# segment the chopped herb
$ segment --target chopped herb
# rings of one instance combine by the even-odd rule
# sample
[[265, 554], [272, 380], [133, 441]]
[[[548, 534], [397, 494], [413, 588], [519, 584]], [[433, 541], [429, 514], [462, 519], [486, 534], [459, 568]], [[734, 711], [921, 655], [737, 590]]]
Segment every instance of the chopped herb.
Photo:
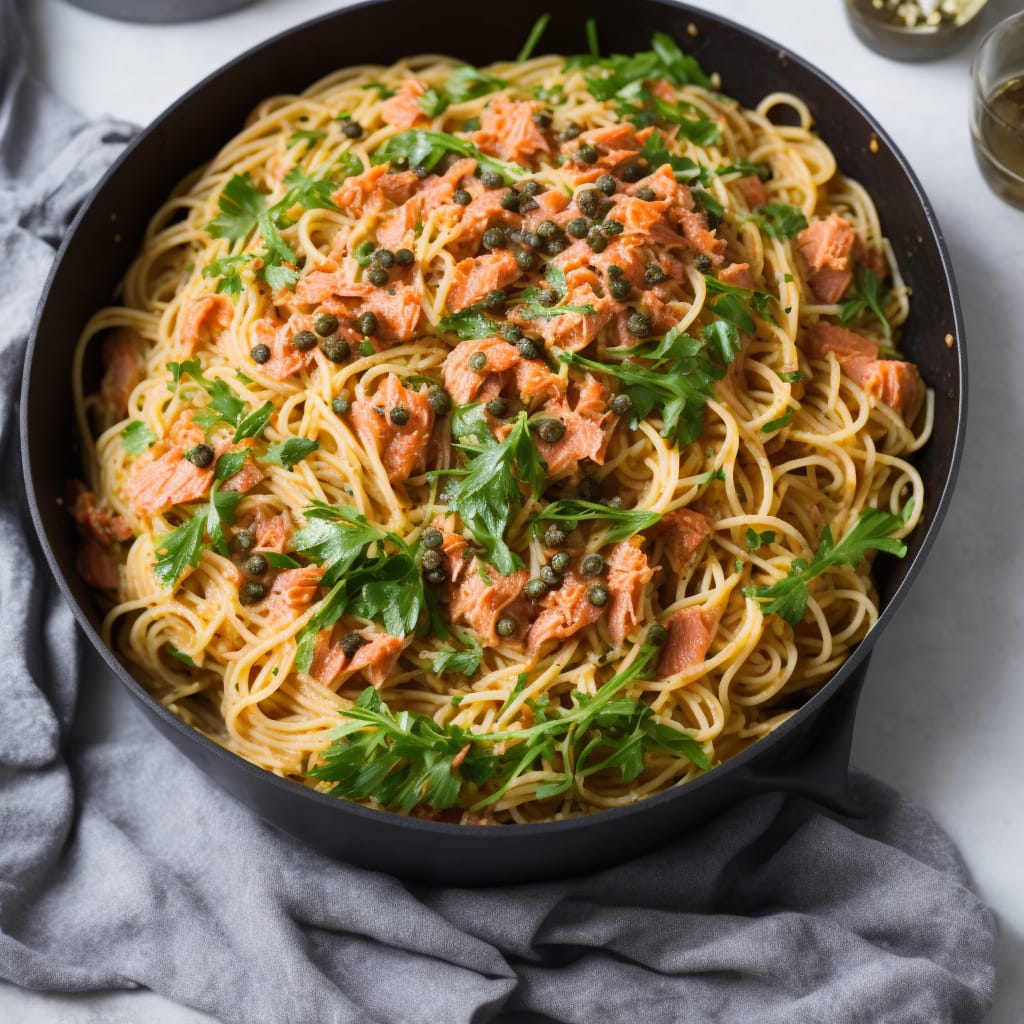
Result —
[[462, 340], [478, 340], [491, 337], [495, 335], [499, 326], [498, 322], [488, 317], [479, 303], [468, 307], [454, 314], [450, 314], [442, 319], [438, 324], [438, 330], [444, 333], [454, 333]]
[[794, 371], [783, 371], [778, 373], [779, 379], [787, 383], [799, 383], [804, 379], [801, 371], [798, 370]]
[[273, 402], [269, 401], [240, 420], [232, 440], [234, 444], [244, 439], [257, 436], [264, 430], [275, 408]]
[[722, 139], [721, 129], [717, 122], [704, 117], [695, 105], [685, 102], [672, 103], [662, 99], [641, 84], [637, 83], [620, 92], [620, 96], [638, 100], [640, 102], [623, 102], [615, 110], [619, 119], [629, 121], [639, 128], [668, 124], [678, 126], [677, 138], [684, 138], [699, 146], [718, 145]]
[[[396, 95], [396, 91], [387, 87], [384, 83], [377, 81], [362, 84], [360, 88], [364, 90], [376, 90], [378, 93], [378, 99], [382, 100], [390, 98]], [[339, 118], [344, 118], [349, 117], [352, 115], [338, 114]]]
[[810, 562], [802, 558], [794, 559], [786, 577], [771, 585], [758, 585], [744, 590], [744, 594], [757, 600], [765, 614], [777, 614], [793, 627], [803, 619], [809, 597], [808, 583], [830, 568], [846, 565], [856, 568], [869, 550], [882, 550], [903, 558], [907, 551], [906, 545], [891, 535], [903, 527], [909, 519], [914, 504], [909, 500], [899, 516], [878, 508], [865, 509], [854, 526], [838, 543], [834, 542], [830, 527], [826, 526], [822, 533], [817, 551]]
[[672, 154], [668, 149], [660, 132], [654, 130], [643, 144], [640, 153], [649, 162], [652, 173], [668, 163], [677, 181], [686, 183], [697, 181], [704, 185], [710, 184], [710, 172], [689, 157]]
[[854, 270], [855, 295], [840, 305], [838, 318], [841, 324], [846, 324], [868, 309], [875, 315], [881, 325], [886, 338], [891, 338], [891, 327], [882, 305], [881, 290], [881, 282], [877, 274], [871, 269], [858, 265]]
[[319, 441], [306, 438], [294, 437], [282, 442], [273, 443], [268, 446], [267, 453], [262, 457], [263, 461], [291, 470], [303, 459], [319, 448]]
[[745, 219], [755, 223], [769, 236], [776, 239], [792, 238], [808, 226], [807, 219], [800, 209], [790, 204], [774, 202], [757, 208], [756, 212]]
[[314, 146], [320, 141], [326, 137], [326, 132], [318, 130], [298, 130], [291, 135], [286, 142], [286, 146], [290, 148], [302, 142], [306, 150]]
[[560, 499], [548, 505], [533, 517], [535, 534], [540, 537], [542, 533], [540, 524], [544, 522], [575, 522], [593, 520], [604, 520], [613, 523], [604, 540], [609, 543], [621, 541], [656, 524], [661, 518], [661, 513], [640, 509], [620, 509], [598, 503], [576, 499]]
[[211, 278], [219, 278], [215, 292], [233, 297], [240, 295], [243, 290], [243, 283], [240, 271], [245, 264], [250, 262], [256, 258], [255, 253], [241, 253], [220, 258], [203, 267], [201, 276]]
[[509, 83], [502, 79], [469, 65], [463, 65], [455, 70], [439, 91], [432, 88], [427, 89], [417, 100], [417, 104], [428, 117], [435, 118], [445, 111], [449, 105], [460, 103], [483, 96], [496, 90], [507, 87]]
[[756, 550], [764, 546], [775, 542], [777, 534], [773, 531], [765, 531], [760, 533], [752, 528], [748, 528], [746, 532], [745, 539], [746, 547], [752, 551]]
[[721, 176], [733, 173], [738, 173], [745, 176], [755, 175], [762, 181], [770, 180], [772, 176], [772, 171], [769, 165], [765, 163], [758, 163], [747, 161], [738, 161], [716, 170], [717, 174]]
[[545, 13], [539, 17], [532, 27], [528, 36], [516, 58], [517, 62], [523, 62], [530, 59], [546, 28], [549, 22], [551, 17], [550, 13]]
[[422, 166], [431, 171], [446, 154], [451, 153], [476, 159], [481, 169], [493, 171], [501, 175], [506, 184], [517, 181], [526, 175], [527, 171], [518, 165], [497, 159], [486, 154], [473, 144], [447, 133], [417, 129], [409, 129], [388, 138], [372, 155], [372, 163], [378, 164], [401, 157], [413, 166]]
[[120, 433], [121, 442], [125, 451], [132, 455], [138, 455], [149, 449], [157, 441], [157, 436], [146, 423], [140, 420], [133, 420]]
[[[552, 761], [557, 752], [566, 768], [561, 779], [537, 787], [536, 798], [544, 800], [569, 790], [576, 781], [605, 770], [616, 768], [625, 782], [643, 773], [646, 753], [686, 758], [703, 771], [712, 768], [700, 745], [690, 735], [656, 721], [649, 704], [641, 699], [620, 696], [623, 690], [646, 673], [658, 650], [645, 645], [630, 666], [614, 675], [593, 697], [577, 692], [570, 708], [552, 708], [539, 701], [533, 702], [534, 724], [527, 729], [475, 734], [453, 724], [440, 726], [429, 716], [414, 712], [392, 713], [374, 688], [367, 688], [353, 707], [343, 713], [346, 720], [310, 775], [333, 784], [332, 794], [354, 800], [371, 799], [389, 809], [407, 811], [419, 804], [441, 809], [468, 804], [475, 810], [497, 802], [517, 778]], [[484, 785], [488, 794], [477, 800]], [[496, 743], [502, 745], [500, 754], [494, 752]]]
[[511, 432], [505, 440], [497, 444], [476, 449], [466, 468], [434, 472], [431, 476], [448, 476], [453, 478], [446, 488], [450, 505], [479, 544], [483, 546], [491, 563], [503, 575], [507, 576], [523, 565], [521, 559], [509, 548], [504, 539], [505, 530], [522, 504], [520, 481], [528, 486], [536, 499], [545, 481], [546, 468], [531, 438], [525, 411], [521, 411]]
[[653, 412], [659, 413], [663, 422], [661, 435], [681, 446], [696, 441], [703, 428], [706, 402], [714, 393], [713, 383], [722, 378], [739, 349], [740, 339], [735, 327], [728, 323], [716, 322], [703, 328], [700, 340], [674, 327], [655, 345], [645, 344], [629, 351], [632, 355], [651, 360], [653, 365], [649, 367], [634, 362], [602, 363], [571, 353], [560, 353], [559, 358], [569, 364], [618, 377], [633, 403], [632, 428]]
[[302, 567], [302, 563], [295, 559], [285, 554], [270, 550], [261, 552], [262, 555], [271, 566], [280, 569], [293, 569]]
[[188, 567], [198, 567], [204, 547], [204, 537], [206, 525], [206, 515], [196, 514], [184, 524], [169, 533], [157, 538], [155, 545], [156, 558], [153, 569], [155, 576], [162, 585], [170, 587], [178, 580]]
[[475, 637], [470, 636], [462, 641], [469, 646], [462, 650], [446, 646], [441, 648], [441, 652], [432, 662], [432, 670], [435, 674], [440, 676], [448, 672], [457, 672], [466, 677], [470, 677], [478, 671], [483, 657], [483, 650]]
[[168, 643], [166, 649], [168, 654], [189, 667], [196, 667], [195, 662], [189, 654], [177, 648], [174, 644]]
[[794, 407], [790, 406], [784, 414], [764, 424], [760, 430], [764, 433], [771, 433], [787, 426], [791, 423], [796, 410]]

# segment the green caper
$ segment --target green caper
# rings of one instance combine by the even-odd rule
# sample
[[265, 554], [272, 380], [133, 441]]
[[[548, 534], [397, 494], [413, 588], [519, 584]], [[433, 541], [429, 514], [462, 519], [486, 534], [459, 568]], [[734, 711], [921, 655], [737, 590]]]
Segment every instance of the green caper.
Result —
[[487, 402], [485, 407], [487, 412], [491, 415], [497, 418], [503, 418], [508, 414], [509, 404], [505, 398], [499, 396]]
[[370, 283], [376, 287], [382, 287], [387, 284], [389, 278], [388, 271], [382, 267], [377, 266], [367, 270], [367, 278]]
[[582, 238], [586, 236], [590, 228], [590, 223], [585, 219], [581, 217], [571, 219], [566, 226], [566, 230], [568, 234], [575, 238]]
[[544, 250], [545, 254], [552, 256], [556, 256], [567, 248], [570, 244], [568, 240], [563, 236], [555, 238], [545, 243]]
[[403, 426], [408, 424], [410, 420], [410, 415], [409, 411], [405, 406], [397, 405], [390, 410], [390, 418], [391, 422], [398, 426]]
[[558, 573], [549, 565], [541, 566], [539, 573], [539, 577], [549, 589], [555, 589], [561, 586], [563, 580], [562, 576]]
[[633, 408], [633, 402], [630, 396], [624, 392], [614, 396], [610, 403], [609, 409], [617, 415], [624, 415], [630, 413]]
[[443, 557], [440, 551], [429, 549], [422, 554], [421, 565], [425, 571], [432, 571], [440, 568], [443, 563]]
[[589, 231], [587, 237], [587, 242], [592, 251], [596, 253], [602, 252], [607, 247], [607, 239], [599, 227], [595, 225]]
[[446, 415], [451, 409], [451, 398], [447, 390], [440, 386], [434, 385], [429, 388], [428, 393], [428, 403], [435, 414], [439, 416]]
[[472, 195], [466, 190], [461, 188], [454, 191], [452, 198], [452, 201], [456, 204], [462, 206], [468, 206], [472, 201]]
[[359, 316], [356, 322], [358, 330], [365, 336], [370, 336], [374, 335], [378, 328], [378, 317], [371, 311], [366, 311]]
[[541, 110], [536, 112], [532, 116], [532, 120], [542, 131], [546, 131], [550, 129], [552, 122], [552, 116], [550, 112]]
[[395, 251], [395, 264], [402, 266], [406, 266], [411, 264], [415, 261], [415, 256], [412, 250], [403, 247]]
[[314, 331], [322, 337], [329, 336], [337, 331], [339, 324], [338, 318], [334, 314], [328, 313], [319, 313], [314, 317], [313, 324]]
[[519, 342], [522, 338], [522, 330], [518, 325], [511, 323], [503, 323], [499, 329], [499, 332], [504, 340], [511, 344]]
[[441, 568], [427, 572], [424, 578], [429, 583], [433, 585], [440, 585], [447, 581], [447, 573]]
[[443, 546], [444, 538], [443, 534], [439, 529], [432, 527], [428, 527], [423, 532], [421, 538], [423, 544], [427, 549], [434, 550], [441, 548]]
[[508, 191], [500, 197], [500, 204], [503, 209], [513, 212], [519, 212], [523, 199], [520, 193], [513, 190]]
[[344, 339], [336, 335], [332, 335], [321, 340], [320, 346], [326, 358], [332, 362], [336, 363], [340, 363], [349, 359], [351, 355], [351, 349], [349, 343]]
[[548, 591], [548, 586], [543, 579], [537, 578], [532, 578], [524, 585], [524, 592], [526, 596], [534, 600], [542, 598]]
[[232, 543], [233, 548], [238, 551], [244, 553], [249, 551], [256, 545], [256, 536], [251, 530], [243, 529], [235, 533]]
[[409, 168], [418, 178], [423, 179], [427, 177], [430, 173], [430, 169], [421, 164], [412, 164]]
[[554, 553], [549, 560], [550, 567], [560, 574], [564, 574], [570, 568], [572, 561], [572, 555], [567, 551], [561, 550]]
[[566, 425], [563, 420], [552, 418], [547, 418], [536, 422], [535, 425], [536, 432], [542, 441], [549, 444], [555, 444], [562, 440], [566, 433]]
[[317, 345], [317, 337], [312, 331], [302, 331], [297, 333], [292, 337], [291, 342], [293, 347], [302, 352], [309, 351]]
[[576, 152], [576, 158], [578, 161], [588, 165], [592, 165], [597, 162], [599, 155], [597, 147], [590, 143], [585, 143], [580, 145]]
[[256, 364], [263, 364], [269, 361], [272, 355], [270, 347], [265, 344], [261, 343], [252, 347], [250, 355]]
[[350, 632], [343, 637], [340, 643], [342, 650], [348, 657], [352, 657], [367, 641], [362, 635], [356, 632]]
[[628, 316], [626, 323], [627, 330], [636, 337], [647, 337], [651, 332], [651, 325], [650, 318], [645, 314], [639, 311], [635, 311]]
[[371, 262], [376, 265], [385, 269], [389, 269], [395, 264], [395, 255], [393, 251], [383, 247], [379, 247], [371, 254]]
[[559, 136], [561, 141], [572, 141], [579, 137], [583, 129], [579, 125], [574, 122], [570, 122], [562, 131]]
[[561, 230], [555, 222], [550, 220], [544, 220], [537, 226], [536, 233], [540, 239], [549, 240], [557, 237], [561, 234]]
[[545, 546], [550, 547], [558, 547], [565, 543], [568, 536], [568, 532], [563, 526], [556, 524], [551, 524], [546, 529], [543, 538]]
[[601, 232], [607, 237], [613, 237], [623, 232], [624, 226], [620, 221], [613, 219], [609, 219], [601, 222]]
[[486, 294], [480, 304], [485, 310], [492, 310], [504, 304], [507, 300], [507, 293], [502, 289], [493, 289]]
[[504, 184], [504, 180], [501, 174], [492, 170], [484, 170], [480, 175], [480, 181], [486, 189], [491, 190], [499, 188]]
[[332, 410], [336, 415], [341, 416], [347, 414], [350, 408], [350, 402], [344, 397], [339, 396], [332, 399], [331, 406]]
[[617, 279], [623, 277], [624, 271], [620, 266], [613, 264], [609, 264], [606, 268], [606, 274], [609, 279]]
[[482, 372], [487, 368], [488, 360], [486, 353], [482, 351], [477, 351], [470, 356], [468, 362], [469, 369], [477, 373]]
[[618, 174], [621, 179], [629, 183], [634, 183], [639, 181], [650, 173], [650, 164], [645, 158], [633, 158], [618, 167]]
[[184, 458], [198, 468], [205, 469], [212, 465], [215, 457], [215, 450], [209, 445], [204, 443], [200, 443], [185, 453]]
[[521, 194], [531, 198], [545, 191], [544, 187], [538, 182], [534, 180], [529, 180], [520, 184], [518, 188]]
[[577, 487], [577, 496], [581, 499], [586, 501], [595, 502], [600, 501], [601, 497], [600, 485], [596, 480], [591, 477], [583, 477]]
[[540, 359], [542, 350], [537, 341], [531, 338], [523, 337], [518, 343], [518, 350], [520, 355], [525, 359], [531, 360]]
[[499, 618], [495, 627], [497, 633], [500, 637], [509, 638], [515, 635], [518, 630], [518, 623], [516, 619], [511, 616], [506, 615]]
[[247, 576], [254, 577], [260, 577], [266, 574], [269, 568], [269, 564], [266, 558], [260, 554], [254, 554], [247, 559], [243, 564], [243, 571]]
[[482, 241], [485, 248], [492, 250], [504, 248], [507, 244], [507, 240], [505, 232], [499, 227], [491, 228], [484, 232]]
[[582, 576], [596, 576], [601, 574], [605, 568], [605, 560], [599, 553], [592, 553], [585, 556], [580, 563], [580, 571]]
[[595, 189], [587, 189], [578, 193], [576, 197], [576, 202], [578, 207], [582, 213], [589, 217], [593, 217], [598, 211], [600, 204], [600, 195]]
[[622, 278], [618, 278], [610, 282], [609, 287], [609, 292], [613, 298], [619, 301], [627, 301], [632, 292], [632, 287], [629, 282]]
[[611, 195], [616, 192], [617, 186], [615, 179], [611, 174], [605, 173], [598, 177], [594, 183], [596, 187], [607, 195]]
[[710, 272], [713, 266], [712, 260], [704, 254], [699, 254], [694, 261], [694, 265], [698, 271], [705, 274]]
[[654, 286], [663, 282], [668, 276], [662, 268], [656, 264], [652, 264], [647, 266], [644, 272], [644, 280], [647, 285]]
[[536, 258], [533, 253], [525, 249], [521, 249], [515, 253], [515, 261], [519, 269], [523, 271], [528, 271], [532, 270], [536, 262]]
[[656, 201], [657, 197], [653, 189], [645, 187], [637, 190], [634, 194], [635, 198], [648, 202]]
[[342, 132], [347, 138], [355, 140], [361, 138], [363, 134], [363, 129], [360, 123], [350, 118], [346, 118], [343, 122]]
[[668, 638], [668, 630], [665, 626], [655, 623], [650, 626], [646, 635], [646, 643], [652, 646], [659, 647], [663, 646]]
[[247, 581], [240, 586], [239, 591], [239, 600], [242, 605], [248, 605], [257, 603], [263, 600], [267, 593], [267, 588], [264, 584], [254, 581]]
[[610, 593], [607, 587], [600, 583], [589, 586], [586, 592], [586, 597], [589, 603], [597, 607], [602, 607], [606, 605], [610, 598]]

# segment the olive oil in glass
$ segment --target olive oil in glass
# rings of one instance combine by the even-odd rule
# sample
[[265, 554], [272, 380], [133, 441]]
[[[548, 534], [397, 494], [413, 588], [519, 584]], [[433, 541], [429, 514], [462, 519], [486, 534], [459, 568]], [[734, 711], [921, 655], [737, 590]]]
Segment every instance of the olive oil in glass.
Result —
[[973, 93], [971, 132], [976, 159], [984, 178], [995, 193], [1010, 203], [1024, 208], [1024, 11], [1000, 23], [982, 41], [972, 67]]

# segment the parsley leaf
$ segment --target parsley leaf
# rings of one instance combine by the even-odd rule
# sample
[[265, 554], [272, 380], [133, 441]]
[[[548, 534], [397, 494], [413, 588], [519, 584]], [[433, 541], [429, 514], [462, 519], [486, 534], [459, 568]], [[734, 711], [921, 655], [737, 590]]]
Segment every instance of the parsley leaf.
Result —
[[907, 552], [907, 547], [902, 541], [890, 536], [908, 522], [912, 509], [912, 502], [908, 502], [899, 516], [878, 508], [866, 508], [849, 532], [836, 544], [829, 526], [825, 527], [820, 538], [818, 550], [810, 562], [802, 558], [794, 559], [786, 577], [771, 585], [759, 585], [743, 590], [746, 596], [752, 597], [760, 603], [765, 614], [777, 614], [793, 627], [803, 619], [809, 597], [808, 584], [815, 578], [831, 568], [843, 565], [858, 566], [869, 550], [882, 550], [903, 558]]
[[146, 423], [140, 420], [133, 420], [120, 433], [122, 446], [130, 455], [138, 455], [149, 449], [157, 441], [157, 436]]
[[448, 133], [417, 129], [408, 129], [388, 138], [372, 155], [372, 163], [377, 164], [401, 158], [407, 160], [410, 166], [422, 166], [431, 171], [446, 154], [451, 153], [476, 159], [481, 169], [493, 171], [501, 175], [506, 184], [518, 181], [527, 174], [526, 170], [518, 165], [489, 156], [473, 144]]
[[441, 653], [432, 661], [432, 671], [439, 676], [449, 672], [458, 672], [466, 677], [470, 677], [478, 671], [483, 657], [483, 650], [475, 637], [469, 636], [463, 639], [468, 645], [467, 649], [461, 650], [446, 646], [442, 648]]
[[234, 175], [226, 185], [218, 200], [220, 214], [206, 226], [213, 238], [226, 238], [232, 242], [238, 242], [247, 238], [258, 229], [266, 249], [261, 255], [263, 266], [259, 272], [268, 285], [276, 289], [293, 287], [298, 278], [297, 256], [280, 235], [274, 221], [273, 211], [267, 206], [266, 200], [247, 172], [242, 175]]
[[710, 184], [710, 172], [691, 158], [672, 154], [668, 149], [660, 132], [654, 130], [643, 144], [640, 151], [642, 156], [647, 159], [653, 172], [666, 164], [670, 166], [677, 181], [683, 183], [698, 181], [703, 185]]
[[307, 526], [294, 536], [295, 549], [316, 563], [328, 566], [321, 579], [322, 585], [331, 587], [348, 572], [371, 544], [380, 543], [389, 538], [390, 534], [372, 525], [359, 513], [347, 506], [334, 506], [321, 502], [316, 502], [304, 511]]
[[659, 124], [670, 124], [678, 126], [677, 138], [685, 138], [699, 146], [718, 145], [722, 139], [721, 129], [718, 123], [705, 117], [697, 107], [687, 102], [671, 103], [661, 98], [639, 83], [620, 91], [619, 95], [624, 98], [635, 99], [640, 102], [626, 102], [617, 107], [616, 114], [620, 119], [629, 121], [640, 129]]
[[881, 282], [877, 274], [871, 269], [858, 265], [854, 271], [854, 280], [857, 294], [840, 305], [838, 318], [841, 324], [845, 325], [867, 309], [874, 313], [881, 325], [886, 338], [891, 337], [891, 327], [882, 305]]
[[202, 514], [196, 514], [181, 526], [157, 539], [155, 543], [156, 558], [153, 569], [154, 574], [160, 583], [166, 587], [170, 587], [178, 580], [188, 567], [198, 567], [203, 551], [206, 516]]
[[287, 139], [286, 146], [290, 148], [300, 143], [304, 143], [304, 151], [314, 146], [326, 136], [326, 132], [319, 130], [297, 130]]
[[179, 649], [174, 644], [168, 643], [165, 649], [169, 655], [189, 667], [196, 667], [195, 662], [189, 654]]
[[710, 275], [705, 275], [706, 287], [709, 295], [722, 296], [709, 302], [709, 307], [719, 316], [733, 324], [740, 329], [749, 333], [754, 331], [755, 326], [747, 306], [766, 320], [772, 320], [772, 308], [774, 300], [769, 293], [753, 291], [740, 286], [727, 284]]
[[755, 175], [762, 181], [767, 181], [771, 179], [773, 171], [768, 164], [741, 160], [717, 169], [716, 173], [721, 176], [733, 173], [738, 173], [744, 175]]
[[242, 293], [243, 287], [241, 272], [242, 267], [256, 258], [255, 253], [241, 253], [241, 254], [225, 256], [214, 261], [202, 268], [202, 276], [209, 278], [219, 278], [216, 288], [216, 293], [225, 294], [231, 297], [236, 297]]
[[269, 401], [239, 420], [233, 439], [233, 443], [237, 443], [241, 440], [259, 435], [264, 429], [275, 408], [273, 402]]
[[525, 411], [520, 411], [513, 429], [504, 441], [479, 450], [464, 469], [437, 471], [434, 476], [450, 476], [454, 478], [448, 487], [449, 503], [478, 543], [486, 550], [488, 559], [502, 575], [507, 576], [524, 563], [505, 543], [504, 534], [511, 520], [522, 504], [520, 480], [529, 486], [534, 497], [538, 496], [544, 484], [546, 468], [531, 438]]
[[438, 330], [444, 333], [454, 333], [462, 340], [477, 340], [493, 337], [497, 332], [499, 324], [484, 313], [482, 307], [478, 304], [466, 308], [457, 313], [446, 316], [438, 324]]
[[449, 105], [460, 103], [483, 96], [494, 91], [507, 87], [509, 83], [498, 77], [470, 65], [463, 65], [455, 70], [439, 91], [432, 88], [427, 89], [425, 93], [417, 98], [417, 104], [428, 117], [435, 118], [445, 111]]
[[273, 567], [281, 569], [293, 569], [302, 567], [302, 563], [288, 555], [278, 552], [270, 550], [260, 551], [263, 556]]
[[[173, 378], [169, 387], [172, 392], [176, 391], [184, 376], [189, 376], [210, 396], [210, 402], [206, 408], [217, 414], [217, 418], [237, 428], [245, 416], [246, 404], [221, 377], [211, 380], [205, 378], [199, 358], [194, 358], [180, 363], [171, 362], [166, 365]], [[198, 414], [194, 418], [199, 422]]]
[[616, 363], [602, 363], [571, 353], [560, 353], [558, 358], [571, 365], [614, 376], [619, 379], [633, 403], [634, 411], [631, 427], [655, 411], [662, 417], [661, 436], [683, 446], [696, 440], [703, 428], [706, 402], [714, 395], [713, 383], [722, 378], [740, 346], [740, 338], [733, 326], [712, 324], [703, 328], [700, 340], [673, 327], [656, 346], [644, 345], [631, 350], [631, 355], [651, 360], [653, 365], [647, 367], [632, 360]]
[[777, 534], [773, 531], [765, 531], [760, 533], [752, 528], [748, 528], [746, 532], [745, 539], [746, 547], [751, 551], [756, 550], [764, 546], [775, 542]]
[[779, 202], [773, 202], [757, 208], [753, 214], [746, 218], [750, 222], [755, 223], [769, 236], [776, 239], [792, 238], [808, 226], [807, 219], [801, 210], [793, 205]]
[[[616, 767], [625, 781], [635, 778], [645, 769], [645, 753], [686, 758], [703, 771], [712, 768], [700, 745], [691, 736], [655, 720], [649, 704], [640, 699], [621, 696], [623, 690], [647, 672], [658, 650], [644, 645], [635, 661], [600, 687], [593, 697], [575, 692], [572, 707], [543, 708], [540, 702], [532, 702], [535, 723], [526, 729], [477, 734], [453, 724], [441, 727], [431, 717], [415, 712], [392, 713], [373, 688], [366, 689], [354, 706], [343, 713], [345, 720], [310, 775], [333, 783], [332, 794], [356, 800], [371, 799], [392, 810], [407, 810], [421, 803], [439, 809], [463, 805], [478, 809], [497, 802], [517, 778], [554, 760], [556, 752], [566, 767], [560, 778], [536, 788], [537, 799], [545, 799], [570, 790], [578, 778]], [[505, 706], [525, 687], [527, 680], [523, 673]], [[477, 799], [486, 785], [487, 795]], [[493, 753], [499, 743], [502, 753]]]
[[319, 448], [319, 441], [300, 437], [301, 438], [290, 438], [283, 442], [276, 442], [269, 445], [267, 452], [261, 459], [266, 462], [291, 470], [303, 459]]
[[451, 437], [463, 447], [470, 438], [474, 439], [476, 448], [489, 447], [499, 443], [494, 437], [484, 413], [484, 407], [482, 403], [477, 402], [456, 407], [452, 412], [451, 423]]
[[[361, 85], [360, 88], [364, 90], [376, 90], [378, 94], [378, 99], [382, 100], [391, 98], [396, 94], [395, 90], [389, 88], [383, 82], [375, 81]], [[343, 118], [343, 115], [338, 116]]]
[[621, 541], [652, 526], [661, 519], [661, 513], [640, 509], [619, 509], [606, 505], [578, 499], [560, 499], [548, 505], [533, 518], [535, 534], [541, 536], [540, 523], [551, 521], [575, 523], [590, 520], [606, 520], [613, 524], [605, 539], [609, 543]]

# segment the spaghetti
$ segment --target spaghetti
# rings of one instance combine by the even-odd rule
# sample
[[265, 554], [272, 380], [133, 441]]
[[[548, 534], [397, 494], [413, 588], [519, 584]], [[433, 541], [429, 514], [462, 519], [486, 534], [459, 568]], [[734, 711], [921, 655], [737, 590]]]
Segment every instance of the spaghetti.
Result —
[[[165, 707], [219, 743], [265, 769], [372, 805], [467, 822], [536, 822], [626, 804], [689, 779], [769, 733], [827, 681], [876, 621], [879, 606], [864, 554], [879, 548], [899, 554], [923, 507], [922, 481], [908, 458], [929, 438], [933, 405], [914, 368], [891, 351], [909, 299], [869, 194], [841, 173], [800, 98], [777, 92], [750, 110], [725, 97], [670, 40], [658, 36], [651, 53], [619, 58], [545, 56], [476, 69], [433, 55], [334, 73], [300, 94], [261, 102], [241, 132], [157, 211], [115, 304], [95, 314], [79, 342], [74, 373], [86, 484], [73, 487], [71, 511], [83, 533], [79, 569], [109, 602], [102, 632]], [[86, 394], [81, 367], [91, 344], [101, 344], [107, 369], [101, 389]]]

